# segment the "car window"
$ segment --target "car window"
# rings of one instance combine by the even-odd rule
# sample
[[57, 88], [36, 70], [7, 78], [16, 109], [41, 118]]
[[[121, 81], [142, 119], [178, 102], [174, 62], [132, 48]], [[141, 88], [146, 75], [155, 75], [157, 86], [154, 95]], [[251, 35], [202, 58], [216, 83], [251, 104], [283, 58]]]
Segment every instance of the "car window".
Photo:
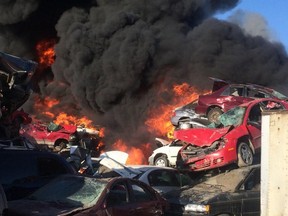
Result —
[[227, 96], [231, 95], [231, 92], [229, 87], [227, 86], [221, 94], [221, 96]]
[[[239, 106], [234, 108], [233, 108], [229, 110], [221, 115], [219, 117], [220, 125], [221, 123], [224, 127], [233, 125], [236, 126], [240, 125], [243, 121], [244, 116], [246, 109], [247, 108]], [[207, 126], [211, 128], [216, 128], [219, 124], [214, 123], [212, 123], [209, 125]]]
[[261, 108], [259, 104], [257, 104], [253, 106], [250, 111], [249, 115], [248, 120], [252, 122], [256, 122], [260, 123], [261, 121]]
[[230, 95], [235, 96], [244, 96], [244, 88], [242, 87], [231, 87], [230, 90]]
[[260, 102], [261, 108], [263, 110], [281, 110], [285, 109], [283, 105], [279, 102], [267, 100], [267, 101]]
[[124, 182], [117, 182], [116, 184], [112, 186], [106, 199], [107, 207], [113, 207], [111, 206], [121, 205], [127, 203], [128, 203], [128, 191], [127, 187]]
[[165, 170], [155, 170], [148, 175], [148, 179], [150, 186], [154, 187], [155, 186], [173, 186], [180, 187], [179, 177], [177, 172]]
[[249, 174], [247, 178], [244, 182], [240, 188], [240, 190], [247, 190], [260, 191], [260, 167], [259, 169], [255, 169]]
[[134, 198], [133, 201], [134, 202], [138, 203], [139, 202], [152, 201], [156, 199], [154, 195], [150, 192], [143, 188], [142, 186], [135, 183], [132, 183], [132, 187], [133, 197]]

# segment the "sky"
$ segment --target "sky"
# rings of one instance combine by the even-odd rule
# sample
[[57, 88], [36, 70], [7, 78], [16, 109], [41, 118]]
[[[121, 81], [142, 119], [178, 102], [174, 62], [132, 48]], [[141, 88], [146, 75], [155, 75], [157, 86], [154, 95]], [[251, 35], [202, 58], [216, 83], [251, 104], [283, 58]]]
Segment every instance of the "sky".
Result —
[[285, 47], [287, 52], [288, 48], [288, 20], [286, 16], [287, 15], [288, 1], [286, 0], [242, 0], [234, 9], [229, 11], [224, 14], [218, 14], [217, 17], [223, 19], [227, 19], [233, 14], [240, 10], [250, 13], [255, 14], [261, 15], [264, 21], [266, 21], [267, 26], [267, 31], [269, 31], [271, 41], [278, 41], [282, 43]]

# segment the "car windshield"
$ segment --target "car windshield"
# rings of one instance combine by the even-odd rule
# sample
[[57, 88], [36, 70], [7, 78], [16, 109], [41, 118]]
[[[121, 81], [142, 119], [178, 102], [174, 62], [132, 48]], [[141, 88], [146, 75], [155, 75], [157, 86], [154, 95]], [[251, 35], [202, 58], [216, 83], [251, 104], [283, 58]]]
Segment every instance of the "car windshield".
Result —
[[277, 91], [273, 90], [272, 93], [272, 95], [278, 98], [283, 100], [288, 99], [288, 97]]
[[88, 207], [96, 203], [99, 197], [107, 184], [107, 182], [87, 177], [79, 176], [64, 175], [54, 180], [45, 186], [41, 188], [28, 197], [28, 199], [57, 203], [66, 204], [72, 207]]
[[240, 125], [243, 121], [244, 116], [246, 109], [247, 108], [239, 106], [231, 109], [219, 116], [219, 123], [212, 123], [208, 126], [211, 128], [215, 128], [222, 124], [223, 127], [232, 126], [236, 126]]
[[[239, 184], [250, 172], [252, 168], [250, 167], [246, 167], [241, 169], [236, 169], [214, 176], [195, 186], [194, 187], [193, 189], [206, 188], [204, 189], [209, 190], [210, 187], [211, 189], [211, 185], [217, 186], [223, 190], [224, 191], [230, 190], [234, 190]], [[229, 179], [229, 181], [226, 180]]]

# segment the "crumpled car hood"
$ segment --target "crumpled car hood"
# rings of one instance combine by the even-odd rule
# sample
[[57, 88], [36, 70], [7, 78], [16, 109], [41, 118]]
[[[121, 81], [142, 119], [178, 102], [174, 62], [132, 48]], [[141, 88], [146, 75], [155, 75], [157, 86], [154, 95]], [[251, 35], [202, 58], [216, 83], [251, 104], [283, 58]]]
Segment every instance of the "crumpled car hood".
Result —
[[217, 140], [226, 134], [230, 130], [231, 126], [223, 128], [195, 128], [179, 130], [174, 131], [174, 138], [182, 140], [186, 142], [191, 143], [198, 146], [205, 146], [210, 145], [216, 140]]
[[175, 190], [162, 195], [165, 197], [164, 198], [168, 200], [171, 203], [175, 203], [183, 205], [185, 205], [189, 203], [201, 203], [207, 201], [212, 198], [217, 194], [223, 193], [224, 192], [221, 188], [221, 187], [213, 185], [201, 185], [204, 187], [197, 187], [179, 190]]

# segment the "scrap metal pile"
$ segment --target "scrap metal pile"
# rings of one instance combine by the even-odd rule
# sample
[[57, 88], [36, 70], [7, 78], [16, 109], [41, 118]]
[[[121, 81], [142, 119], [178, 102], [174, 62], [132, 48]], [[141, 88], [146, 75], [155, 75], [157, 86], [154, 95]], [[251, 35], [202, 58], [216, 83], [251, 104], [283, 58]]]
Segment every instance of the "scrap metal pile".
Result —
[[31, 122], [31, 118], [22, 110], [18, 110], [28, 99], [30, 95], [31, 91], [31, 79], [37, 67], [37, 63], [33, 61], [20, 58], [0, 51], [0, 138], [4, 139], [8, 139], [16, 137], [19, 135], [20, 124], [27, 124]]

